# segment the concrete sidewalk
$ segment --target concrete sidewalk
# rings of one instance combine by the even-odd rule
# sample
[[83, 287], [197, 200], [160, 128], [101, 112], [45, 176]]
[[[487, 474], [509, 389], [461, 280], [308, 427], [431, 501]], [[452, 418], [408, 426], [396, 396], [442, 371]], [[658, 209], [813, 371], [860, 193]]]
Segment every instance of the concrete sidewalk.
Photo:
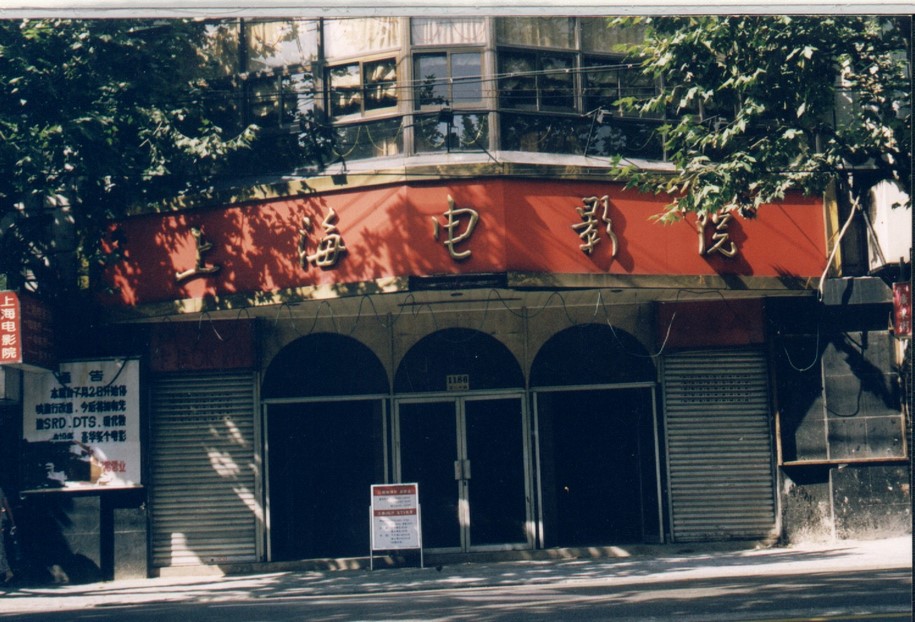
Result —
[[756, 550], [702, 551], [701, 545], [696, 545], [691, 553], [685, 546], [660, 546], [653, 549], [653, 553], [602, 559], [567, 559], [464, 564], [440, 567], [334, 571], [288, 571], [239, 576], [175, 577], [127, 580], [81, 585], [0, 588], [0, 620], [7, 614], [43, 611], [65, 611], [79, 608], [162, 602], [222, 602], [268, 598], [303, 598], [321, 596], [500, 587], [515, 585], [579, 585], [607, 582], [619, 585], [744, 576], [786, 576], [828, 572], [848, 572], [879, 569], [912, 569], [912, 537], [901, 537], [874, 541], [850, 541]]

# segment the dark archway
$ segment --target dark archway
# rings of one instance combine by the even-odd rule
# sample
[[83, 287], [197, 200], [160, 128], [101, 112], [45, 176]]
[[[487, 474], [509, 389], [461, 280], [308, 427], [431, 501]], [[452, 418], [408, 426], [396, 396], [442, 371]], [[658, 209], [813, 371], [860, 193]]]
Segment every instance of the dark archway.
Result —
[[271, 559], [275, 561], [364, 555], [369, 548], [369, 519], [366, 509], [370, 485], [384, 482], [384, 405], [389, 386], [383, 365], [369, 348], [351, 337], [333, 334], [314, 334], [295, 340], [276, 355], [266, 371], [262, 387], [262, 397], [266, 403], [271, 529]]
[[467, 551], [475, 547], [527, 548], [531, 542], [526, 528], [529, 515], [529, 503], [525, 492], [528, 481], [528, 458], [522, 370], [510, 349], [489, 334], [460, 327], [438, 331], [421, 339], [406, 353], [395, 375], [395, 429], [398, 436], [394, 454], [399, 479], [419, 484], [424, 546], [434, 549]]
[[545, 546], [607, 545], [658, 540], [660, 536], [653, 402], [655, 367], [644, 348], [632, 335], [606, 325], [588, 324], [563, 330], [545, 343], [534, 359], [531, 375], [537, 405]]
[[520, 388], [524, 386], [523, 372], [515, 357], [505, 345], [490, 335], [479, 331], [463, 328], [451, 328], [441, 330], [424, 337], [406, 353], [397, 370], [394, 381], [395, 392], [399, 394], [447, 391], [448, 376], [467, 376], [469, 391], [482, 390]]
[[638, 340], [627, 332], [604, 324], [584, 324], [565, 329], [552, 337], [541, 347], [534, 359], [531, 370], [531, 387], [616, 384], [635, 382], [653, 382], [656, 378], [656, 370], [649, 354]]
[[264, 376], [261, 395], [263, 399], [328, 396], [387, 394], [389, 385], [384, 367], [374, 353], [365, 345], [351, 337], [330, 333], [316, 333], [298, 339], [287, 345], [273, 358]]

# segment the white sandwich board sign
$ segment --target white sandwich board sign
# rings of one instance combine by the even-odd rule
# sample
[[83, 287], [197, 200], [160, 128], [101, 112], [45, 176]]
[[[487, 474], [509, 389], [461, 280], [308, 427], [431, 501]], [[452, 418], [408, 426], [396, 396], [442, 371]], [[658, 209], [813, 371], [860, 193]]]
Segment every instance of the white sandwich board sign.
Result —
[[371, 539], [372, 557], [375, 551], [390, 550], [419, 549], [422, 563], [422, 549], [421, 516], [417, 483], [400, 483], [395, 484], [371, 485]]

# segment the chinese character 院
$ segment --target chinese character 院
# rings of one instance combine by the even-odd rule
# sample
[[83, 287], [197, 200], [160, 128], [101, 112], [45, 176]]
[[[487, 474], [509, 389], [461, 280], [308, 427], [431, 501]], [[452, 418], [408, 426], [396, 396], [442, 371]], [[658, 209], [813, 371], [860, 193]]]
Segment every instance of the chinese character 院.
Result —
[[[735, 244], [729, 237], [728, 227], [732, 214], [727, 211], [713, 214], [701, 213], [697, 216], [697, 231], [699, 238], [699, 254], [704, 256], [712, 253], [717, 252], [728, 258], [734, 257], [738, 250]], [[706, 231], [710, 223], [714, 227], [711, 235], [712, 245], [708, 246], [706, 240]]]

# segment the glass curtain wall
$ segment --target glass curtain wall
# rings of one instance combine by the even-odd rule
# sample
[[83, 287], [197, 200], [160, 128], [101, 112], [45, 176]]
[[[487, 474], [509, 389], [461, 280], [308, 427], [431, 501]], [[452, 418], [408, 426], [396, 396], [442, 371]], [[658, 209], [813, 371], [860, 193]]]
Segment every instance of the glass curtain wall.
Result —
[[644, 36], [644, 30], [611, 28], [605, 18], [538, 17], [525, 18], [513, 17], [496, 19], [501, 148], [505, 150], [558, 153], [603, 157], [618, 155], [650, 159], [663, 159], [662, 142], [659, 132], [661, 116], [637, 117], [623, 111], [619, 104], [621, 97], [649, 97], [655, 93], [655, 85], [626, 60], [622, 45], [634, 43]]
[[484, 45], [486, 41], [486, 22], [484, 18], [412, 18], [410, 26], [412, 57], [412, 103], [415, 152], [420, 153], [427, 152], [478, 151], [488, 149], [488, 113], [484, 95]]
[[400, 105], [403, 98], [403, 71], [401, 59], [403, 45], [402, 19], [395, 17], [378, 17], [374, 18], [344, 18], [323, 20], [324, 55], [327, 68], [325, 74], [327, 114], [334, 127], [334, 158], [343, 161], [397, 155], [404, 152], [404, 124]]
[[229, 133], [255, 123], [270, 140], [257, 164], [272, 172], [291, 171], [304, 163], [303, 133], [327, 132], [319, 149], [331, 148], [318, 158], [326, 163], [402, 155], [499, 150], [566, 154], [604, 158], [619, 154], [629, 158], [663, 159], [660, 129], [662, 115], [636, 116], [623, 110], [619, 102], [625, 98], [653, 96], [656, 86], [626, 61], [621, 47], [645, 36], [639, 28], [611, 29], [605, 18], [541, 17], [447, 17], [363, 18], [214, 21], [205, 77], [213, 93], [214, 113]]

